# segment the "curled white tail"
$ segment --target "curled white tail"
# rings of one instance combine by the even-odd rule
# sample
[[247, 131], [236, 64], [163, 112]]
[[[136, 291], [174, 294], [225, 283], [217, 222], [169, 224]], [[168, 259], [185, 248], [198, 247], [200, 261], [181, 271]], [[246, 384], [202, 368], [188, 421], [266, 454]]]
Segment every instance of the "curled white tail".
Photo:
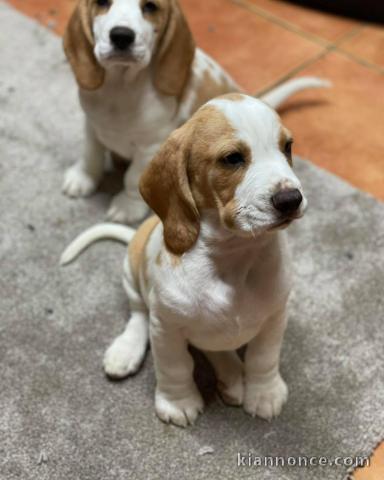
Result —
[[317, 77], [302, 77], [289, 80], [273, 89], [259, 98], [270, 106], [275, 109], [279, 107], [285, 100], [294, 94], [298, 92], [306, 89], [315, 88], [329, 88], [332, 84], [327, 80], [322, 79]]
[[104, 239], [112, 239], [127, 244], [131, 241], [136, 231], [128, 226], [110, 223], [102, 223], [94, 226], [86, 230], [73, 240], [69, 246], [65, 250], [62, 254], [60, 260], [60, 265], [64, 265], [73, 261], [83, 250], [96, 241]]

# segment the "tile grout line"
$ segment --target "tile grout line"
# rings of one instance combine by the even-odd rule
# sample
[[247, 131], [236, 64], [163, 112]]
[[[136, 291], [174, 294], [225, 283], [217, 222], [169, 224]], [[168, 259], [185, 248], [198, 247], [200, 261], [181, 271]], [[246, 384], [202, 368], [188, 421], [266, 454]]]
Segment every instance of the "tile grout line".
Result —
[[343, 35], [338, 42], [327, 44], [324, 48], [320, 53], [306, 60], [290, 70], [286, 74], [282, 76], [277, 80], [256, 94], [259, 96], [267, 92], [271, 89], [277, 86], [283, 82], [288, 80], [301, 71], [313, 64], [327, 55], [332, 52], [338, 51], [339, 44], [348, 39], [352, 37], [358, 33], [362, 27], [359, 26]]
[[[324, 57], [333, 52], [343, 55], [352, 60], [366, 67], [374, 70], [380, 73], [384, 73], [384, 70], [361, 59], [360, 60], [351, 54], [340, 49], [340, 45], [347, 40], [354, 37], [360, 32], [364, 25], [357, 27], [343, 35], [337, 42], [331, 43], [324, 47], [324, 50], [318, 54], [306, 60], [297, 66], [293, 68], [273, 82], [256, 93], [255, 96], [259, 97], [284, 82], [288, 80], [298, 73], [302, 71]], [[232, 0], [236, 2], [239, 0]]]
[[[295, 25], [251, 3], [247, 0], [229, 0], [233, 3], [248, 10], [265, 19], [274, 23], [287, 30], [300, 36], [305, 39], [323, 47], [327, 52], [336, 51], [341, 54], [367, 68], [372, 69], [379, 73], [384, 73], [384, 68], [381, 67], [359, 56], [346, 51], [340, 48], [341, 44], [360, 33], [367, 25], [365, 22], [343, 35], [333, 42], [325, 40], [318, 36], [301, 29]], [[278, 81], [273, 83], [272, 87], [294, 74], [299, 72], [301, 67], [296, 67], [289, 73], [281, 77]], [[303, 69], [307, 66], [306, 62], [303, 62], [302, 67]], [[320, 57], [316, 57], [316, 59], [322, 58], [320, 53]], [[265, 89], [262, 90], [264, 93]]]
[[324, 49], [323, 51], [299, 64], [299, 65], [290, 70], [285, 74], [281, 76], [276, 80], [254, 94], [254, 96], [259, 97], [263, 95], [272, 89], [276, 87], [282, 83], [288, 80], [298, 73], [316, 62], [327, 55], [333, 49]]
[[294, 24], [275, 15], [267, 11], [262, 8], [255, 5], [247, 0], [229, 0], [233, 3], [248, 10], [265, 19], [274, 23], [287, 30], [299, 35], [304, 38], [313, 42], [323, 47], [329, 46], [332, 42], [324, 39], [314, 34], [307, 32]]
[[374, 63], [367, 60], [360, 56], [347, 51], [343, 49], [343, 44], [347, 41], [355, 37], [363, 30], [367, 27], [368, 23], [362, 23], [361, 28], [357, 27], [351, 31], [342, 36], [334, 45], [337, 52], [342, 55], [354, 61], [367, 68], [369, 68], [379, 73], [384, 74], [384, 68]]
[[359, 56], [337, 47], [335, 50], [339, 54], [344, 56], [351, 60], [352, 60], [360, 65], [370, 69], [380, 74], [384, 74], [384, 67], [381, 67]]

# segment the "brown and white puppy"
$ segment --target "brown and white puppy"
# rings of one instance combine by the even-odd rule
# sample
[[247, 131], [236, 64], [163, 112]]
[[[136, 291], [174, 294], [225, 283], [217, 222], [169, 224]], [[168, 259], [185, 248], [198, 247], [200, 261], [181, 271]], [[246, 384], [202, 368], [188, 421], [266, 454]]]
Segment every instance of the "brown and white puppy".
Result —
[[[125, 190], [114, 197], [107, 216], [113, 221], [132, 223], [143, 218], [147, 212], [147, 207], [140, 196], [138, 185], [141, 174], [168, 135], [187, 120], [197, 108], [213, 97], [241, 89], [213, 59], [197, 48], [177, 0], [80, 0], [70, 20], [64, 39], [65, 51], [73, 70], [79, 86], [81, 105], [86, 115], [85, 130], [85, 151], [79, 162], [67, 171], [62, 190], [71, 197], [90, 195], [95, 190], [103, 175], [105, 154], [108, 150], [132, 162], [124, 177]], [[300, 78], [287, 83], [262, 98], [275, 108], [288, 96], [303, 88], [324, 86], [325, 82], [312, 78]]]
[[[279, 414], [287, 397], [287, 387], [279, 372], [279, 355], [286, 323], [286, 305], [291, 287], [290, 259], [282, 229], [304, 214], [307, 203], [300, 182], [292, 170], [291, 135], [282, 125], [277, 114], [263, 102], [241, 94], [231, 94], [211, 101], [197, 111], [187, 123], [172, 134], [148, 167], [141, 181], [141, 194], [158, 216], [151, 217], [136, 232], [129, 227], [111, 224], [99, 224], [80, 235], [62, 255], [61, 264], [68, 263], [93, 241], [108, 237], [131, 243], [124, 265], [124, 286], [130, 301], [131, 317], [124, 332], [116, 338], [105, 354], [104, 365], [107, 374], [114, 377], [123, 377], [137, 371], [144, 357], [149, 337], [154, 360], [157, 384], [155, 399], [156, 412], [162, 420], [182, 426], [193, 423], [203, 406], [203, 400], [193, 380], [193, 362], [188, 349], [189, 344], [202, 350], [214, 366], [222, 396], [229, 403], [243, 406], [248, 413], [268, 419]], [[240, 361], [235, 349], [247, 344], [244, 362]]]

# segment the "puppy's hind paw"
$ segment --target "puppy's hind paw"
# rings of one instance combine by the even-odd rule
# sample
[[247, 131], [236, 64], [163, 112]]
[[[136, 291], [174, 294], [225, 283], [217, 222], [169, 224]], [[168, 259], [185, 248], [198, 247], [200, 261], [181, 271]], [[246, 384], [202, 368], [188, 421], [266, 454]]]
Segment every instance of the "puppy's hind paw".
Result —
[[234, 406], [238, 406], [242, 405], [244, 392], [243, 379], [241, 375], [240, 375], [230, 383], [224, 383], [220, 381], [218, 383], [218, 390], [221, 397], [224, 402], [229, 405]]
[[86, 172], [80, 167], [75, 165], [68, 169], [65, 175], [63, 184], [62, 189], [63, 193], [70, 197], [76, 198], [79, 197], [83, 197], [91, 195], [95, 191], [97, 187], [97, 182]]
[[115, 222], [127, 224], [132, 224], [137, 222], [143, 219], [148, 212], [148, 208], [144, 201], [140, 199], [129, 198], [126, 192], [124, 190], [117, 195], [113, 198], [110, 208], [107, 213], [108, 220]]

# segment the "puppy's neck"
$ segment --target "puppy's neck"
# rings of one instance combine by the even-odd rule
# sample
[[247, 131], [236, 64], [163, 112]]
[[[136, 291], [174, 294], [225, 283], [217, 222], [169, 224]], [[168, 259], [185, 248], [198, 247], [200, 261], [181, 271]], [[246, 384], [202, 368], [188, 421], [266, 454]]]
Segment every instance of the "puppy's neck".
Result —
[[217, 258], [230, 257], [234, 259], [250, 255], [254, 258], [263, 254], [277, 244], [279, 236], [279, 232], [266, 232], [255, 237], [251, 236], [242, 236], [223, 227], [217, 215], [210, 211], [205, 211], [201, 217], [200, 232], [198, 241], [198, 245], [204, 249], [209, 256]]
[[146, 79], [149, 74], [149, 67], [142, 68], [133, 64], [131, 64], [126, 66], [120, 65], [113, 66], [107, 69], [104, 82], [106, 87], [118, 88], [122, 88], [136, 84], [140, 84]]

